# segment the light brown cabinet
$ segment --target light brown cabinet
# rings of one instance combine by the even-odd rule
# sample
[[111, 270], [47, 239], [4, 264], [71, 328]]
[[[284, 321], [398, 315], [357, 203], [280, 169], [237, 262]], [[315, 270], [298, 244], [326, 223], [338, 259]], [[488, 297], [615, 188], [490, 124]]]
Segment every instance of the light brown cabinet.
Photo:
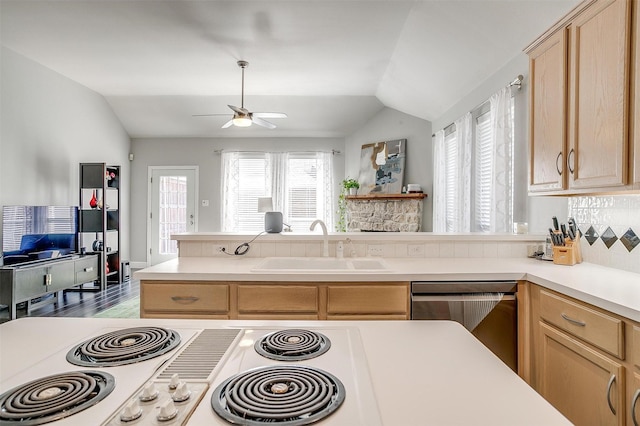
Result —
[[529, 190], [533, 192], [563, 190], [566, 184], [566, 169], [565, 164], [567, 99], [565, 95], [567, 91], [566, 83], [567, 77], [567, 32], [566, 28], [561, 28], [529, 53], [530, 73], [530, 123], [530, 133], [529, 156], [530, 160], [529, 179]]
[[526, 50], [530, 58], [531, 113], [530, 122], [530, 159], [529, 189], [532, 194], [559, 193], [568, 194], [631, 189], [630, 169], [634, 160], [629, 143], [632, 109], [630, 104], [631, 66], [632, 0], [586, 0]]
[[163, 281], [141, 280], [141, 318], [206, 318], [229, 319], [295, 319], [300, 320], [350, 319], [380, 320], [410, 319], [409, 290], [409, 282], [364, 283], [360, 282], [321, 283], [315, 282], [251, 282]]
[[640, 4], [637, 0], [633, 5], [634, 9], [633, 20], [633, 36], [632, 40], [634, 63], [632, 70], [633, 92], [632, 90], [633, 101], [631, 104], [631, 113], [632, 145], [634, 153], [634, 184], [636, 189], [640, 189]]
[[640, 328], [636, 322], [530, 283], [528, 294], [530, 303], [523, 309], [524, 322], [531, 326], [530, 343], [523, 348], [529, 351], [531, 363], [529, 380], [532, 387], [576, 425], [610, 425], [629, 426], [636, 425], [640, 414]]

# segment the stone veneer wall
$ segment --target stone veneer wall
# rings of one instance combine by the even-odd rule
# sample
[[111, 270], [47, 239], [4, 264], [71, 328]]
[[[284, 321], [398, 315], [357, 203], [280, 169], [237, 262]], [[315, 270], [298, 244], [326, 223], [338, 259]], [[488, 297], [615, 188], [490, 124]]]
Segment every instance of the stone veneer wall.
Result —
[[614, 196], [595, 196], [573, 197], [568, 199], [568, 217], [574, 217], [582, 234], [581, 247], [584, 261], [633, 272], [640, 273], [640, 241], [638, 237], [640, 233], [640, 195], [616, 195]]
[[347, 226], [348, 231], [410, 232], [417, 232], [421, 230], [421, 224], [423, 200], [409, 199], [410, 200], [392, 199], [375, 200], [351, 199], [347, 199], [346, 204], [348, 217]]

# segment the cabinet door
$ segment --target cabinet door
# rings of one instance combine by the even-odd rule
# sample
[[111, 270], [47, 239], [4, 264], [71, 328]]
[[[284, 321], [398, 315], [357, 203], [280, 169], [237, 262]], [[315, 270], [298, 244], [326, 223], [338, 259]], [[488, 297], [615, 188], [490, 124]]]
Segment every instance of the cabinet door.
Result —
[[541, 395], [577, 426], [586, 425], [617, 425], [621, 426], [625, 424], [624, 394], [625, 370], [622, 365], [550, 326], [540, 322], [539, 327], [541, 342], [540, 352], [539, 389]]
[[620, 186], [628, 183], [628, 107], [630, 51], [630, 0], [598, 0], [577, 17], [570, 26], [571, 38], [570, 129], [570, 148], [567, 158], [570, 188], [590, 188]]
[[634, 98], [630, 114], [631, 120], [631, 130], [633, 139], [635, 160], [634, 161], [634, 181], [636, 189], [640, 189], [640, 5], [637, 1], [635, 4], [634, 27], [634, 42], [631, 44], [636, 47], [634, 52], [635, 58], [635, 63], [632, 68], [634, 82], [632, 86], [635, 88], [633, 95]]
[[566, 133], [566, 98], [567, 62], [567, 29], [562, 28], [529, 53], [530, 63], [530, 122], [530, 150], [529, 190], [533, 192], [542, 191], [560, 190], [565, 187], [566, 177], [565, 163]]

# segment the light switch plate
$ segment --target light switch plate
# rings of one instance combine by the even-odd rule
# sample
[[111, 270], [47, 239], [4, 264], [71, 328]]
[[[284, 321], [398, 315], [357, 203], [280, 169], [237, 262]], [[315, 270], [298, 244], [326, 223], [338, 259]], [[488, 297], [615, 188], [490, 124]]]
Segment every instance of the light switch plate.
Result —
[[367, 252], [368, 256], [375, 257], [382, 257], [384, 253], [384, 246], [380, 244], [371, 244], [367, 246]]

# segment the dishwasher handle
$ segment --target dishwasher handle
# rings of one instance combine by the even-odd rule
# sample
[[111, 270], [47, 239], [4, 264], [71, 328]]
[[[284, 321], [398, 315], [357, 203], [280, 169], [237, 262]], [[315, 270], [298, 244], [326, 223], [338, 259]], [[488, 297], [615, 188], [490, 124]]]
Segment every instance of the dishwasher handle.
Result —
[[411, 290], [412, 294], [451, 294], [474, 293], [515, 293], [517, 290], [517, 282], [512, 280], [505, 281], [415, 281], [411, 283]]
[[[495, 293], [465, 293], [465, 294], [419, 295], [413, 294], [411, 297], [412, 302], [435, 302], [433, 301], [442, 302], [444, 301], [449, 302], [473, 302], [480, 301], [495, 300]], [[516, 301], [516, 294], [504, 294], [501, 300], [506, 301]]]

